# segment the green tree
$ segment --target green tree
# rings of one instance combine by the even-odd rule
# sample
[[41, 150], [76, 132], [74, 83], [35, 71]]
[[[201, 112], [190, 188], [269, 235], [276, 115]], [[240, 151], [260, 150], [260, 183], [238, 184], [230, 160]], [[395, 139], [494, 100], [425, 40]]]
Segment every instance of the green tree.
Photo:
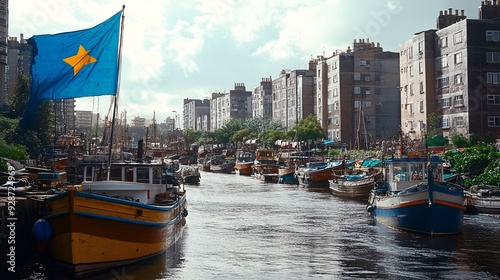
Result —
[[234, 143], [236, 143], [236, 147], [238, 147], [238, 144], [241, 143], [250, 138], [251, 134], [250, 130], [246, 128], [236, 131], [233, 135], [232, 134], [231, 141]]
[[484, 172], [475, 178], [474, 178], [469, 182], [466, 181], [467, 185], [488, 184], [486, 185], [496, 185], [500, 184], [500, 160], [495, 160], [489, 163], [489, 164], [484, 171]]
[[9, 97], [8, 101], [14, 118], [19, 118], [23, 116], [27, 107], [28, 101], [29, 100], [31, 87], [30, 86], [30, 77], [23, 72], [20, 72], [19, 75], [16, 87], [15, 86], [14, 93]]
[[17, 161], [28, 159], [28, 155], [27, 152], [26, 147], [19, 145], [15, 145], [7, 144], [4, 140], [0, 139], [0, 171], [4, 172], [8, 172], [6, 161], [2, 159], [5, 158], [11, 159], [15, 160], [19, 160]]
[[279, 140], [285, 140], [286, 138], [286, 134], [284, 131], [276, 129], [268, 129], [259, 134], [259, 138], [265, 149], [266, 148], [270, 148], [274, 147], [276, 141]]
[[29, 76], [21, 73], [16, 87], [13, 94], [9, 99], [9, 103], [14, 111], [13, 116], [18, 119], [16, 127], [11, 129], [12, 133], [5, 134], [4, 138], [7, 143], [21, 145], [25, 146], [30, 157], [35, 158], [38, 156], [40, 146], [51, 144], [55, 137], [53, 105], [53, 101], [43, 101], [35, 105], [28, 109], [29, 103], [29, 98], [31, 89]]
[[465, 136], [456, 134], [452, 134], [454, 135], [451, 135], [451, 140], [453, 144], [456, 148], [464, 148], [470, 146], [469, 141]]
[[296, 137], [298, 141], [310, 142], [325, 138], [324, 137], [324, 133], [321, 125], [318, 120], [316, 116], [311, 114], [307, 118], [303, 119], [295, 126], [291, 130]]
[[18, 125], [19, 121], [19, 119], [13, 119], [5, 117], [0, 115], [0, 140], [5, 140], [10, 136], [14, 134]]
[[199, 142], [198, 141], [202, 136], [202, 131], [198, 131], [191, 129], [186, 129], [184, 133], [185, 140], [188, 147], [192, 144], [195, 143]]
[[489, 166], [491, 162], [500, 160], [500, 155], [495, 150], [495, 148], [489, 145], [481, 145], [479, 146], [475, 146], [469, 147], [464, 150], [460, 152], [456, 151], [448, 151], [443, 154], [442, 158], [449, 161], [452, 167], [459, 173], [465, 174], [469, 174], [473, 177], [479, 176]]
[[432, 113], [428, 115], [427, 120], [427, 132], [428, 136], [440, 135], [439, 126], [438, 119], [435, 113]]

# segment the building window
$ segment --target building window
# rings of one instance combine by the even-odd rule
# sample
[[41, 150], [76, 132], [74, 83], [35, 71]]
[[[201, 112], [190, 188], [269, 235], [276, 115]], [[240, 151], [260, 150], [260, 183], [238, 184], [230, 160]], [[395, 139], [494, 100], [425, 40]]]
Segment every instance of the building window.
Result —
[[419, 110], [422, 114], [424, 111], [424, 101], [419, 101]]
[[354, 94], [360, 94], [361, 92], [361, 91], [360, 87], [356, 87], [358, 86], [354, 87]]
[[409, 90], [410, 88], [410, 94], [411, 96], [414, 95], [413, 90], [413, 84], [414, 83], [410, 84]]
[[492, 84], [500, 84], [500, 73], [498, 72], [487, 72], [487, 83]]
[[462, 74], [457, 74], [455, 75], [454, 76], [454, 84], [458, 85], [463, 83], [462, 78]]
[[448, 46], [448, 37], [443, 37], [445, 38], [441, 38], [439, 41], [440, 47], [443, 48], [444, 48]]
[[361, 101], [354, 101], [354, 108], [360, 108], [361, 106]]
[[500, 127], [500, 116], [488, 116], [488, 126], [491, 127]]
[[338, 81], [338, 77], [339, 76], [335, 75], [331, 78], [333, 79], [333, 83], [339, 82]]
[[454, 45], [455, 44], [457, 44], [462, 42], [462, 31], [460, 31], [456, 33], [453, 36]]
[[500, 95], [488, 95], [487, 98], [487, 104], [490, 105], [500, 105]]
[[359, 66], [366, 66], [366, 61], [364, 60], [360, 60], [359, 62]]
[[412, 78], [413, 76], [413, 66], [410, 66], [409, 69], [409, 73]]
[[464, 106], [464, 102], [463, 97], [462, 95], [459, 95], [454, 97], [454, 107], [460, 107]]
[[411, 59], [413, 58], [413, 48], [411, 45], [408, 49], [408, 58]]
[[359, 79], [360, 81], [361, 77], [360, 73], [354, 73], [354, 80], [358, 81]]
[[442, 58], [441, 61], [441, 67], [446, 68], [444, 67], [448, 67], [448, 57], [446, 56]]
[[464, 118], [462, 117], [454, 117], [453, 120], [454, 125], [457, 126], [464, 126]]
[[409, 103], [409, 113], [412, 114], [414, 113], [413, 103]]
[[419, 62], [419, 73], [423, 73], [423, 63], [421, 62]]
[[422, 54], [423, 52], [423, 42], [418, 42], [418, 50], [419, 54]]
[[437, 80], [437, 88], [441, 88], [448, 87], [449, 85], [449, 77], [443, 77], [445, 78], [441, 78]]
[[486, 61], [492, 63], [496, 63], [500, 62], [500, 53], [498, 52], [487, 52], [486, 55]]
[[371, 93], [370, 89], [366, 89], [368, 90], [365, 90], [365, 94], [368, 95], [372, 94]]
[[442, 101], [442, 106], [443, 108], [450, 107], [450, 98], [443, 98]]
[[500, 35], [498, 30], [486, 30], [486, 41], [499, 42], [500, 36], [498, 35]]
[[441, 119], [441, 128], [449, 128], [449, 120], [448, 118], [445, 118]]
[[454, 62], [455, 64], [459, 64], [462, 63], [462, 53], [460, 52], [455, 54], [454, 55]]
[[419, 83], [419, 89], [421, 94], [425, 93], [424, 92], [424, 85], [422, 81]]

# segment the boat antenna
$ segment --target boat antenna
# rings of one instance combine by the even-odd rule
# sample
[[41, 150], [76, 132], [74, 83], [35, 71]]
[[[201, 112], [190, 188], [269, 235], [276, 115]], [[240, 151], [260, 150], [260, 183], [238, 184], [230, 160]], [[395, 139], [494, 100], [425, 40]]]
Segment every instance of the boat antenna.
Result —
[[125, 5], [123, 5], [122, 8], [122, 19], [121, 24], [119, 44], [118, 53], [118, 73], [117, 90], [116, 94], [114, 98], [114, 105], [112, 117], [112, 120], [109, 145], [108, 166], [107, 179], [108, 181], [110, 178], [110, 173], [112, 154], [113, 141], [113, 137], [115, 122], [116, 113], [118, 105], [118, 100], [120, 88], [121, 65], [122, 51], [123, 38], [124, 22], [124, 13]]

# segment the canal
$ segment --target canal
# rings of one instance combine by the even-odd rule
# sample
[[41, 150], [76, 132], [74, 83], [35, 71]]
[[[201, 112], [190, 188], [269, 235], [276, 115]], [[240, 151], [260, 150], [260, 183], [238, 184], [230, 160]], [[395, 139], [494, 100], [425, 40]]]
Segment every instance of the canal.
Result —
[[[325, 192], [315, 192], [296, 186], [263, 183], [255, 178], [229, 174], [218, 174], [203, 172], [200, 185], [187, 185], [189, 212], [183, 238], [173, 247], [163, 254], [138, 264], [114, 270], [88, 279], [304, 279], [358, 279], [362, 278], [383, 279], [500, 279], [500, 217], [481, 215], [466, 215], [463, 232], [454, 236], [434, 237], [397, 231], [375, 222], [365, 210], [366, 202], [342, 199]], [[25, 268], [24, 277], [31, 279], [62, 279], [57, 269], [44, 259], [35, 259]]]

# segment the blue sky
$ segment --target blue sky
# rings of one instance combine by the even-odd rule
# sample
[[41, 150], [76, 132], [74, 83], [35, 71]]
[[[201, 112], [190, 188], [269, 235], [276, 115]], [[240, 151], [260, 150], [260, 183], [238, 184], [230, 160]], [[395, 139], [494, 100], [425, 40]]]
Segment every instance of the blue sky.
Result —
[[[26, 39], [34, 35], [65, 32], [92, 27], [107, 19], [120, 10], [122, 5], [126, 5], [123, 53], [119, 107], [120, 112], [127, 111], [127, 120], [137, 116], [152, 118], [155, 111], [158, 120], [162, 120], [176, 112], [181, 114], [183, 98], [200, 99], [209, 97], [212, 92], [227, 92], [234, 88], [234, 83], [244, 83], [248, 91], [258, 86], [263, 77], [277, 78], [282, 69], [306, 69], [309, 58], [319, 55], [329, 55], [337, 50], [345, 50], [355, 39], [370, 38], [370, 42], [379, 42], [384, 50], [398, 52], [401, 43], [411, 38], [414, 33], [436, 27], [436, 19], [442, 9], [464, 10], [467, 18], [476, 19], [481, 1], [469, 0], [258, 0], [247, 1], [239, 0], [154, 0], [140, 1], [84, 0], [80, 1], [62, 0], [39, 1], [35, 0], [10, 1], [9, 6], [9, 36], [18, 38], [22, 32]], [[77, 99], [77, 110], [97, 110], [97, 100], [92, 98]], [[99, 112], [106, 114], [110, 97], [99, 97]]]

